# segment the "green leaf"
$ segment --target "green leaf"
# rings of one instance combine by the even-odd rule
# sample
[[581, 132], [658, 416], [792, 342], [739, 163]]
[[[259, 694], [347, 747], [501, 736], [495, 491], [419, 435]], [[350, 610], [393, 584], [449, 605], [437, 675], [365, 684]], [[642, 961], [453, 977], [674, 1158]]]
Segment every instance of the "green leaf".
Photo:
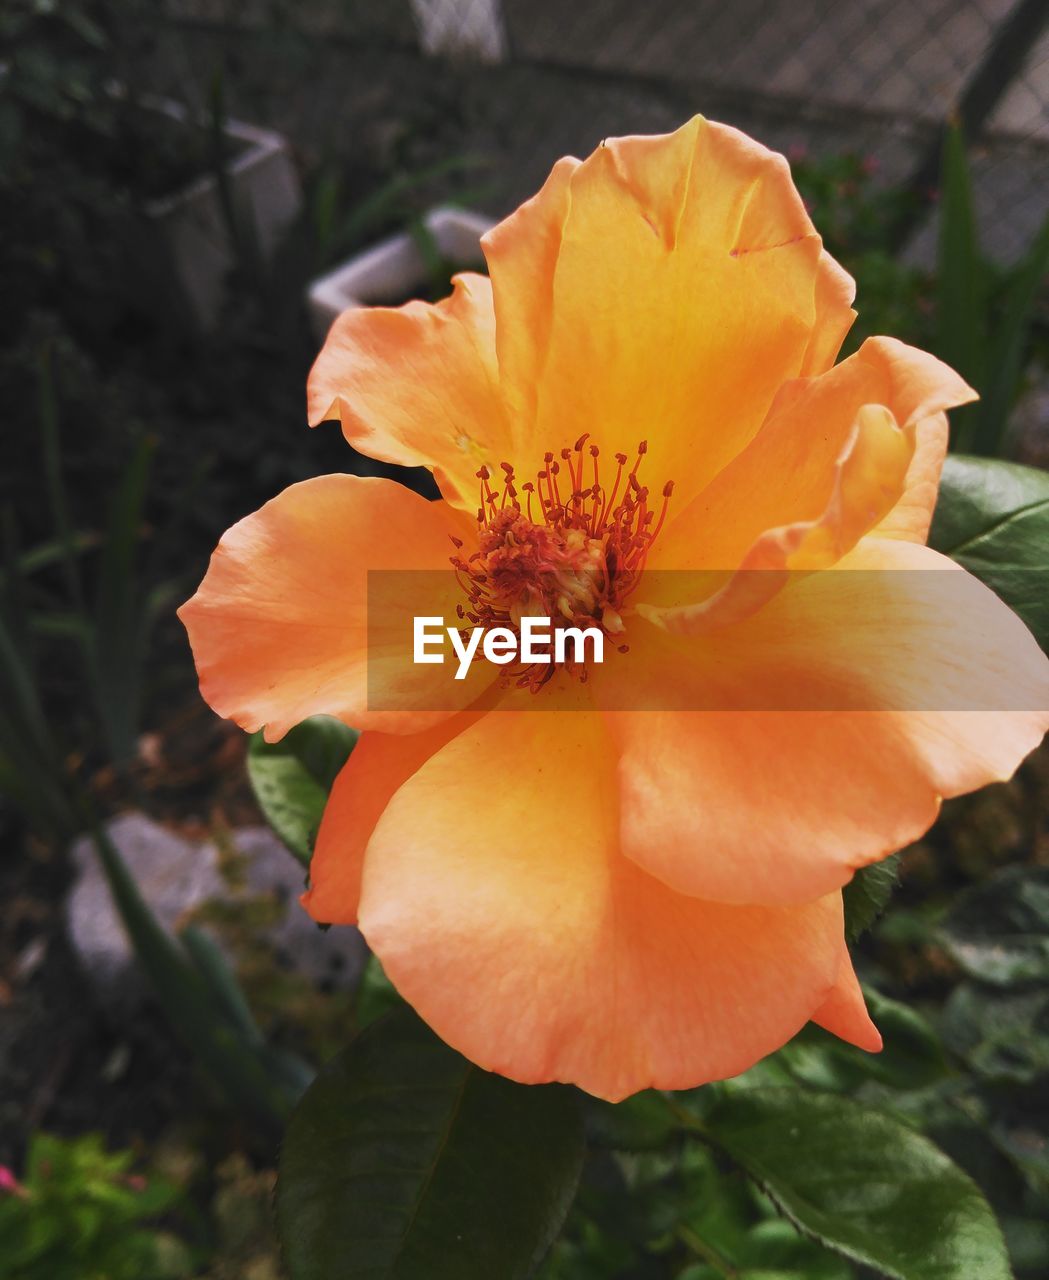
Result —
[[1043, 1271], [1045, 1260], [1049, 1255], [1049, 1221], [1039, 1218], [1005, 1214], [1002, 1218], [1002, 1224], [1014, 1265], [1019, 1270], [1036, 1274]]
[[955, 989], [945, 1007], [942, 1019], [942, 1031], [946, 1045], [965, 1060], [975, 1074], [989, 1080], [1028, 1084], [1049, 1075], [1049, 988], [1006, 993], [990, 990], [966, 981]]
[[846, 939], [852, 943], [871, 926], [884, 910], [899, 879], [899, 853], [857, 870], [852, 879], [843, 889], [843, 897]]
[[739, 1280], [816, 1280], [815, 1274], [810, 1271], [784, 1270], [779, 1269], [771, 1270], [762, 1268], [762, 1269], [749, 1269], [736, 1273]]
[[811, 1023], [777, 1053], [776, 1058], [784, 1063], [797, 1081], [809, 1087], [838, 1093], [851, 1092], [868, 1081], [877, 1081], [896, 1089], [910, 1090], [934, 1083], [948, 1074], [949, 1069], [939, 1041], [931, 1026], [918, 1012], [865, 986], [864, 995], [872, 1018], [882, 1034], [885, 1048], [878, 1054], [867, 1053], [850, 1045]]
[[1037, 1113], [1035, 1104], [1012, 1118], [994, 1123], [990, 1127], [990, 1137], [998, 1149], [1020, 1170], [1031, 1185], [1044, 1197], [1049, 1191], [1049, 1117]]
[[979, 543], [1027, 510], [1049, 502], [1049, 474], [1043, 470], [1008, 462], [951, 454], [945, 459], [929, 542], [933, 548], [951, 556], [965, 553], [970, 543]]
[[597, 1145], [620, 1151], [647, 1151], [664, 1149], [679, 1126], [675, 1112], [665, 1096], [653, 1090], [646, 1090], [615, 1104], [592, 1098], [586, 1098], [585, 1113], [587, 1133], [590, 1140]]
[[[986, 354], [986, 271], [980, 255], [971, 182], [963, 135], [956, 124], [947, 129], [942, 154], [936, 309], [936, 354], [955, 369], [978, 390], [983, 386]], [[978, 406], [972, 405], [954, 412], [953, 422], [959, 448], [971, 447], [978, 420]]]
[[1010, 463], [969, 457], [949, 456], [945, 464], [929, 541], [931, 546], [954, 559], [998, 594], [1026, 623], [1044, 649], [1049, 648], [1049, 569], [1046, 550], [1049, 545], [1049, 472]]
[[267, 820], [281, 840], [302, 863], [308, 865], [323, 811], [334, 780], [351, 753], [358, 737], [357, 731], [330, 717], [314, 716], [295, 727], [278, 743], [266, 743], [260, 731], [251, 738], [247, 761], [249, 778], [257, 800]]
[[837, 1096], [789, 1090], [728, 1091], [707, 1118], [705, 1135], [735, 1160], [802, 1231], [851, 1259], [896, 1280], [1010, 1280], [1010, 1270], [1001, 1234], [992, 1212], [976, 1185], [933, 1144], [892, 1117]]
[[370, 1026], [325, 1068], [291, 1117], [283, 1147], [277, 1191], [278, 1225], [290, 1280], [522, 1280], [533, 1273], [560, 1228], [574, 1196], [585, 1148], [575, 1093], [562, 1086], [522, 1086], [480, 1070], [440, 1041], [406, 1008]]
[[864, 984], [863, 992], [872, 1018], [882, 1034], [884, 1047], [880, 1054], [871, 1055], [852, 1049], [854, 1056], [865, 1058], [872, 1066], [870, 1075], [898, 1089], [914, 1089], [935, 1083], [950, 1072], [939, 1040], [932, 1026], [918, 1011], [903, 1003], [890, 999]]
[[970, 976], [984, 982], [1002, 986], [1035, 981], [1049, 983], [1049, 867], [1016, 866], [1003, 870], [986, 883], [973, 886], [958, 897], [941, 924], [941, 937], [952, 957]]
[[356, 1026], [360, 1030], [404, 1003], [385, 973], [377, 956], [373, 953], [368, 956], [357, 990], [355, 1008]]
[[793, 1225], [781, 1218], [770, 1218], [755, 1225], [749, 1233], [737, 1260], [744, 1268], [742, 1275], [749, 1277], [772, 1274], [797, 1277], [801, 1280], [852, 1280], [852, 1269], [846, 1261], [798, 1233]]

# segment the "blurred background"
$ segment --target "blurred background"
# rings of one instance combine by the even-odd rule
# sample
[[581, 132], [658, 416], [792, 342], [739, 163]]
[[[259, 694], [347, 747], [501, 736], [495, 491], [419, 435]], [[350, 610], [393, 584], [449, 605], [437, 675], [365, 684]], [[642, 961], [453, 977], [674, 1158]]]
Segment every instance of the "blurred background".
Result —
[[[1045, 466], [1049, 450], [1049, 4], [1027, 0], [385, 0], [4, 0], [0, 27], [0, 809], [0, 1277], [275, 1277], [282, 1275], [268, 1209], [284, 1114], [314, 1070], [390, 997], [352, 930], [317, 931], [297, 910], [315, 807], [352, 742], [338, 731], [269, 753], [204, 707], [175, 607], [193, 591], [221, 532], [291, 482], [328, 471], [397, 474], [352, 453], [333, 424], [305, 428], [304, 379], [331, 319], [343, 306], [443, 297], [455, 270], [481, 267], [478, 236], [536, 190], [559, 155], [585, 155], [607, 135], [668, 132], [698, 110], [784, 152], [826, 244], [857, 278], [860, 321], [847, 346], [884, 331], [938, 352], [981, 389], [983, 403], [954, 420], [962, 451]], [[978, 1178], [1005, 1217], [1020, 1274], [1048, 1277], [1049, 973], [1004, 1030], [938, 929], [964, 895], [993, 874], [1041, 876], [1049, 860], [1049, 765], [1040, 754], [1013, 781], [951, 805], [928, 839], [904, 856], [898, 905], [861, 944], [864, 963], [884, 994], [921, 1006], [930, 1020], [899, 1031], [912, 1058], [903, 1101]], [[634, 1213], [595, 1193], [550, 1265], [550, 1276], [685, 1276], [690, 1259], [667, 1214], [686, 1220], [700, 1180], [722, 1215], [728, 1257], [768, 1232], [769, 1211], [710, 1170], [632, 1165]], [[865, 1083], [818, 1041], [798, 1068], [815, 1086], [854, 1091]], [[834, 1278], [864, 1273], [804, 1251], [788, 1229], [797, 1274]], [[275, 812], [266, 788], [292, 776], [302, 812]], [[959, 1105], [907, 1091], [947, 1080]], [[399, 476], [428, 493], [426, 475]]]

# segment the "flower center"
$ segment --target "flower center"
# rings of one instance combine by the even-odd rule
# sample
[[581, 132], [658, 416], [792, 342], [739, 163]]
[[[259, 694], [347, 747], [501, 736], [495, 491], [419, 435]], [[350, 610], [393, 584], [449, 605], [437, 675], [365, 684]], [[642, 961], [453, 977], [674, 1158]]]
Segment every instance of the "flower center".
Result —
[[[554, 626], [600, 627], [608, 637], [624, 633], [623, 606], [641, 576], [649, 552], [663, 525], [674, 483], [665, 483], [659, 513], [649, 506], [649, 490], [637, 477], [648, 447], [641, 441], [629, 472], [627, 454], [616, 453], [617, 470], [610, 491], [601, 482], [599, 448], [584, 435], [558, 459], [549, 451], [535, 479], [516, 485], [514, 467], [503, 461], [501, 488], [486, 465], [476, 473], [480, 484], [479, 549], [466, 560], [457, 554], [450, 558], [467, 600], [457, 608], [459, 618], [475, 626], [519, 629], [522, 616], [547, 617]], [[536, 692], [552, 677], [556, 667], [550, 663], [515, 668], [505, 673], [506, 682]], [[583, 682], [588, 678], [585, 666], [567, 662], [563, 666]], [[629, 645], [618, 644], [618, 652], [628, 653]], [[452, 537], [458, 553], [463, 544]]]

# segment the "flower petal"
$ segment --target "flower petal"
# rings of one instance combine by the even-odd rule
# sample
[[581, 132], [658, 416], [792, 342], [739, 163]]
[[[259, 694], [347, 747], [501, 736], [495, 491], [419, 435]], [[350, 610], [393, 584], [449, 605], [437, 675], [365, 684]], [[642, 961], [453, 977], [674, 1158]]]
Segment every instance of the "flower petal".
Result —
[[376, 826], [365, 857], [360, 926], [396, 987], [440, 1036], [480, 1065], [527, 1083], [568, 1080], [599, 1096], [616, 1100], [644, 1087], [681, 1088], [736, 1074], [786, 1041], [827, 998], [838, 970], [842, 932], [840, 894], [790, 910], [726, 907], [676, 895], [618, 854], [614, 762], [598, 716], [584, 712], [494, 712], [467, 729], [430, 758], [395, 794]]
[[300, 899], [302, 905], [319, 924], [356, 924], [364, 857], [371, 833], [394, 793], [426, 760], [476, 719], [476, 715], [458, 714], [431, 728], [417, 733], [398, 735], [369, 731], [362, 734], [354, 750], [335, 781], [324, 812], [310, 866], [310, 886]]
[[466, 272], [455, 278], [453, 295], [434, 305], [414, 301], [400, 308], [358, 308], [345, 311], [334, 323], [307, 381], [310, 425], [338, 417], [347, 440], [362, 452], [383, 461], [432, 469], [445, 498], [467, 511], [476, 511], [479, 485], [475, 474], [483, 462], [495, 463], [511, 455], [509, 434], [498, 386], [491, 285], [485, 277]]
[[818, 264], [815, 298], [816, 316], [805, 357], [800, 373], [804, 377], [814, 376], [829, 370], [833, 365], [857, 314], [852, 305], [856, 291], [855, 280], [824, 250]]
[[[936, 358], [893, 339], [877, 338], [866, 341], [858, 352], [821, 376], [790, 382], [781, 389], [763, 426], [745, 450], [686, 508], [678, 505], [648, 560], [656, 568], [734, 569], [767, 532], [814, 524], [828, 513], [844, 465], [855, 469], [857, 424], [877, 425], [870, 408], [883, 405], [903, 435], [914, 439], [905, 459], [888, 443], [869, 442], [876, 451], [862, 470], [868, 481], [847, 506], [868, 504], [871, 484], [894, 499], [878, 517], [917, 534], [922, 518], [927, 532], [942, 455], [942, 410], [971, 401], [975, 394], [954, 372]], [[859, 522], [864, 532], [871, 525], [865, 515]]]
[[909, 737], [922, 756], [927, 775], [944, 799], [1010, 778], [1023, 759], [1038, 745], [1049, 728], [1049, 660], [1023, 622], [989, 589], [947, 557], [912, 541], [866, 537], [840, 567], [861, 581], [884, 584], [882, 600], [871, 599], [865, 610], [850, 606], [848, 592], [832, 593], [837, 612], [823, 605], [819, 609], [839, 650], [838, 667], [861, 668], [867, 687], [888, 705], [912, 707], [904, 715]]
[[[618, 747], [622, 852], [678, 892], [728, 903], [800, 904], [841, 888], [857, 866], [882, 858], [928, 829], [938, 813], [939, 801], [902, 726], [895, 718], [870, 713], [761, 709], [761, 690], [768, 692], [770, 709], [777, 706], [774, 686], [792, 678], [767, 659], [764, 669], [722, 659], [720, 649], [700, 657], [694, 642], [643, 631], [639, 624], [629, 632], [634, 706], [659, 708], [608, 713]], [[596, 681], [598, 696], [611, 700], [606, 679]], [[731, 709], [736, 693], [743, 709]]]
[[635, 607], [640, 615], [671, 632], [694, 635], [735, 622], [756, 612], [788, 584], [791, 573], [830, 568], [899, 503], [915, 452], [914, 428], [900, 429], [889, 409], [879, 405], [862, 405], [858, 411], [845, 446], [833, 470], [831, 491], [819, 516], [764, 530], [747, 549], [736, 571], [707, 570], [651, 572], [644, 578]]
[[[331, 474], [294, 485], [231, 528], [220, 541], [198, 593], [178, 610], [190, 636], [203, 696], [216, 712], [252, 732], [264, 726], [271, 742], [311, 714], [331, 714], [354, 726], [410, 731], [438, 721], [449, 712], [477, 697], [482, 665], [477, 663], [466, 680], [452, 684], [446, 666], [413, 666], [408, 659], [415, 612], [452, 617], [459, 591], [449, 567], [450, 531], [470, 538], [470, 522], [441, 502], [430, 502], [392, 481]], [[368, 632], [369, 570], [439, 570], [411, 574], [412, 592], [402, 595], [393, 576], [371, 578], [375, 616]]]
[[529, 426], [517, 443], [516, 463], [524, 472], [543, 455], [533, 439], [537, 391], [536, 364], [548, 345], [552, 315], [553, 283], [570, 205], [570, 179], [580, 162], [570, 156], [558, 160], [540, 191], [482, 237], [482, 246], [493, 282], [496, 345], [502, 389], [513, 422]]
[[847, 949], [843, 943], [841, 964], [836, 982], [828, 997], [812, 1016], [812, 1020], [826, 1030], [866, 1051], [874, 1053], [880, 1052], [883, 1047], [882, 1037], [871, 1019]]
[[935, 819], [940, 799], [1008, 777], [1049, 728], [1049, 662], [1020, 620], [976, 579], [923, 545], [868, 537], [834, 571], [790, 576], [785, 590], [743, 621], [690, 636], [661, 635], [632, 622], [628, 660], [600, 670], [592, 685], [619, 743], [623, 852], [676, 890], [728, 902], [802, 903], [846, 884], [852, 872], [917, 838]]
[[518, 467], [527, 471], [546, 449], [558, 449], [588, 431], [606, 456], [620, 450], [632, 456], [640, 439], [649, 439], [646, 475], [653, 486], [674, 479], [685, 502], [747, 444], [761, 423], [780, 383], [831, 358], [850, 315], [842, 273], [830, 266], [793, 185], [785, 161], [734, 130], [696, 118], [669, 136], [610, 140], [581, 164], [562, 163], [538, 197], [486, 237], [496, 308], [500, 370], [506, 396], [521, 419], [514, 425]]

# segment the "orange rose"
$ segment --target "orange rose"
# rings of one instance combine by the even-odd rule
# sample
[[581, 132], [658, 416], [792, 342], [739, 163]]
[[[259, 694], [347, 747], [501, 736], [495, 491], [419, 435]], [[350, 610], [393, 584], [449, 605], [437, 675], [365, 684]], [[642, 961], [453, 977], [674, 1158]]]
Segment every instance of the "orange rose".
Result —
[[[444, 498], [431, 503], [390, 481], [330, 475], [293, 486], [225, 534], [198, 594], [183, 608], [205, 697], [219, 713], [274, 740], [307, 715], [329, 713], [365, 730], [326, 807], [304, 904], [318, 922], [358, 923], [399, 991], [445, 1040], [481, 1065], [524, 1082], [566, 1080], [612, 1100], [648, 1086], [679, 1088], [738, 1074], [812, 1020], [865, 1049], [879, 1048], [843, 940], [841, 888], [855, 872], [922, 834], [944, 798], [1008, 776], [1046, 731], [1049, 705], [1049, 663], [1007, 608], [966, 575], [985, 626], [960, 626], [914, 570], [957, 568], [925, 546], [948, 431], [944, 410], [973, 398], [968, 386], [935, 358], [884, 337], [832, 368], [852, 318], [853, 282], [823, 250], [781, 158], [732, 129], [696, 118], [668, 137], [612, 139], [584, 161], [560, 160], [540, 193], [485, 237], [491, 279], [465, 273], [441, 304], [349, 311], [336, 322], [308, 382], [311, 423], [338, 416], [348, 441], [377, 459], [432, 469]], [[508, 690], [470, 674], [458, 707], [434, 708], [434, 667], [410, 675], [366, 640], [366, 582], [370, 569], [426, 569], [430, 599], [402, 602], [398, 625], [421, 611], [489, 623], [544, 609], [603, 628], [612, 657], [594, 670], [518, 671]], [[920, 690], [944, 679], [992, 688], [1002, 711], [944, 708]], [[878, 599], [821, 590], [828, 567], [878, 570]], [[666, 588], [665, 570], [690, 572], [710, 589], [684, 600]], [[785, 671], [810, 710], [774, 707]], [[399, 690], [395, 709], [374, 697], [376, 672]], [[623, 710], [623, 687], [640, 689], [653, 710]]]

